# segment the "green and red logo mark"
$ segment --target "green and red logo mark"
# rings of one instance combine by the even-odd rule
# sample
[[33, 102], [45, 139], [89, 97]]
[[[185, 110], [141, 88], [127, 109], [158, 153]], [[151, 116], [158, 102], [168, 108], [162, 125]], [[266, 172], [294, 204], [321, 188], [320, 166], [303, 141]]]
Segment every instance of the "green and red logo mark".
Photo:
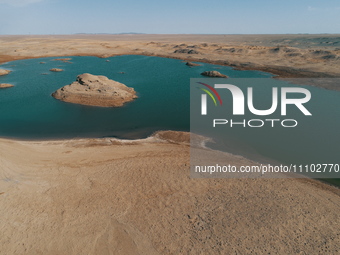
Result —
[[222, 100], [220, 96], [216, 90], [211, 86], [207, 84], [200, 82], [196, 82], [208, 88], [210, 90], [208, 90], [204, 88], [198, 88], [200, 89], [208, 94], [212, 99], [215, 105], [216, 106], [217, 106], [217, 102], [215, 96], [214, 98], [214, 94], [217, 98], [221, 106], [222, 104]]
[[[201, 107], [201, 113], [202, 115], [206, 115], [207, 114], [207, 93], [213, 101], [216, 107], [217, 105], [217, 101], [218, 100], [221, 106], [222, 106], [222, 100], [218, 92], [211, 86], [205, 83], [200, 82], [196, 82], [206, 87], [208, 89], [202, 88], [197, 88], [205, 92], [206, 94], [202, 94], [201, 97], [202, 104]], [[215, 95], [216, 97], [215, 99]]]

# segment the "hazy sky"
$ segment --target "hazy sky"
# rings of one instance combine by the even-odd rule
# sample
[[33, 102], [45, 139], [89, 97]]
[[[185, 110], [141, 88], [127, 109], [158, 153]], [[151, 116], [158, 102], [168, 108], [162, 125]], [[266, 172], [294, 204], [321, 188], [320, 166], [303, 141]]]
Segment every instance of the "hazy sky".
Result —
[[340, 33], [340, 0], [208, 0], [97, 0], [93, 1], [87, 0], [0, 0], [0, 34], [61, 34], [84, 33], [118, 33], [127, 32], [172, 34], [177, 33], [226, 34], [257, 34], [265, 33], [269, 34], [282, 33]]

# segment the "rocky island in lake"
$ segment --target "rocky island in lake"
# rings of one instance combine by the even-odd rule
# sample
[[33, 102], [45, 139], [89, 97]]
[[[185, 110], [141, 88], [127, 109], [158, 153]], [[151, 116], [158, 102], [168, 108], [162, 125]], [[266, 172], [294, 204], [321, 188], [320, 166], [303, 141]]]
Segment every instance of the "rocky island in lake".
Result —
[[186, 65], [191, 67], [194, 66], [201, 66], [201, 65], [196, 63], [190, 62], [186, 62]]
[[3, 76], [9, 74], [11, 71], [10, 70], [0, 69], [0, 76]]
[[204, 71], [206, 72], [202, 72], [201, 75], [211, 77], [227, 78], [228, 78], [228, 76], [220, 73], [221, 72], [215, 71]]
[[6, 83], [0, 83], [0, 89], [14, 87], [14, 85]]
[[137, 96], [135, 90], [123, 84], [113, 80], [111, 80], [104, 76], [98, 76], [86, 73], [78, 76], [76, 81], [59, 89], [52, 94], [53, 97], [62, 101], [72, 103], [86, 105], [106, 107], [120, 107], [125, 103], [134, 100]]
[[63, 70], [64, 69], [57, 68], [53, 68], [49, 70], [52, 72], [62, 72]]

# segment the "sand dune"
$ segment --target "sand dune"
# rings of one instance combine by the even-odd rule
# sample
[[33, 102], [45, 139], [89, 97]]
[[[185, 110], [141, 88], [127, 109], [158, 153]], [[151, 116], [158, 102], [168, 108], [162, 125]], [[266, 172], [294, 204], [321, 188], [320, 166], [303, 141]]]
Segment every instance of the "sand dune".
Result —
[[[164, 133], [154, 138], [128, 142], [106, 139], [92, 139], [36, 142], [0, 140], [0, 230], [0, 254], [270, 254], [337, 254], [339, 250], [339, 190], [317, 182], [292, 179], [189, 179], [189, 157], [188, 136], [180, 133]], [[240, 157], [227, 154], [230, 163], [239, 163]], [[241, 161], [251, 163], [245, 159]]]

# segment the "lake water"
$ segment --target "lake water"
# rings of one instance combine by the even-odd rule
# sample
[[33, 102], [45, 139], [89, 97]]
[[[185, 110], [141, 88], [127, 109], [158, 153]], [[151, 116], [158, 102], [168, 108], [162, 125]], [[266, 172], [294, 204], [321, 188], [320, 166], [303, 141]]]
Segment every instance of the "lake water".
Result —
[[[0, 77], [0, 83], [12, 83], [16, 87], [0, 90], [0, 136], [25, 139], [45, 139], [85, 137], [115, 137], [129, 139], [144, 138], [158, 130], [171, 130], [190, 131], [190, 78], [202, 78], [201, 72], [209, 70], [216, 70], [232, 78], [271, 78], [272, 74], [256, 71], [240, 71], [227, 67], [203, 63], [196, 67], [188, 67], [182, 60], [155, 57], [128, 55], [103, 59], [95, 57], [71, 57], [70, 63], [66, 63], [49, 58], [32, 59], [15, 61], [3, 64], [0, 68], [13, 70], [9, 75]], [[287, 160], [296, 160], [315, 157], [322, 152], [328, 151], [328, 156], [324, 160], [339, 160], [340, 156], [339, 141], [340, 119], [339, 113], [340, 105], [340, 92], [327, 90], [314, 87], [308, 87], [312, 94], [314, 103], [310, 105], [313, 118], [308, 120], [299, 127], [290, 132], [277, 135], [277, 130], [263, 129], [230, 132], [230, 151], [240, 153], [245, 152], [283, 162]], [[83, 73], [90, 73], [96, 75], [103, 75], [132, 87], [137, 91], [139, 98], [120, 108], [106, 108], [86, 106], [62, 102], [53, 98], [51, 94], [62, 86], [72, 83], [78, 75]], [[265, 79], [270, 81], [271, 86], [283, 86], [282, 81], [271, 79]], [[63, 68], [64, 72], [49, 72], [50, 68]], [[292, 139], [298, 140], [297, 145], [292, 146]], [[267, 97], [266, 91], [262, 97]], [[279, 144], [284, 146], [272, 146]]]
[[[155, 57], [128, 55], [130, 56], [120, 56], [103, 59], [95, 57], [71, 57], [70, 63], [66, 63], [49, 58], [21, 60], [3, 64], [1, 68], [13, 70], [9, 75], [0, 77], [0, 83], [12, 83], [16, 87], [0, 90], [0, 136], [33, 139], [69, 138], [80, 137], [104, 137], [108, 136], [131, 139], [146, 137], [158, 130], [176, 130], [189, 131], [189, 91], [190, 78], [200, 77], [200, 73], [217, 66], [206, 64], [192, 68], [188, 67], [180, 60]], [[90, 73], [96, 75], [103, 75], [135, 89], [138, 94], [138, 99], [120, 108], [106, 108], [86, 106], [67, 103], [56, 100], [51, 95], [55, 90], [76, 80], [77, 74]], [[230, 68], [220, 66], [218, 70], [234, 77], [268, 77], [270, 74], [254, 71], [237, 71]], [[50, 68], [62, 68], [64, 72], [49, 72]]]

